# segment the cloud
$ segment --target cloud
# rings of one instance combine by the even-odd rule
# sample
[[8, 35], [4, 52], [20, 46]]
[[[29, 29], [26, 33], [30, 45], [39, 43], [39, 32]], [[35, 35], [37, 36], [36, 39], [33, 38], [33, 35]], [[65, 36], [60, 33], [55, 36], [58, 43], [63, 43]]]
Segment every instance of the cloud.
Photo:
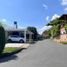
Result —
[[64, 7], [64, 11], [67, 11], [67, 0], [59, 0], [61, 1], [61, 5]]
[[54, 14], [51, 19], [52, 20], [53, 20], [60, 17], [58, 14]]
[[43, 7], [46, 9], [49, 7], [45, 4], [43, 4]]
[[48, 30], [52, 28], [52, 26], [45, 26], [39, 30], [39, 34], [41, 34], [46, 30]]
[[6, 19], [2, 19], [1, 21], [6, 22], [7, 20]]
[[50, 17], [48, 15], [46, 18], [46, 21], [48, 21]]
[[61, 5], [65, 6], [66, 4], [67, 6], [67, 0], [62, 0]]
[[66, 11], [67, 11], [67, 7], [63, 9], [65, 10]]

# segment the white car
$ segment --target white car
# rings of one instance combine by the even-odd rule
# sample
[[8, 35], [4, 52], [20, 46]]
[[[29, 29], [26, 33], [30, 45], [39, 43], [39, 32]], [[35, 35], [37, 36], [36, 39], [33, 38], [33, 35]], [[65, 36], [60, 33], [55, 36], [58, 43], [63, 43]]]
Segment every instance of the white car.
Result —
[[25, 42], [25, 39], [24, 38], [17, 35], [12, 35], [8, 37], [8, 42], [12, 42], [13, 41], [23, 43]]

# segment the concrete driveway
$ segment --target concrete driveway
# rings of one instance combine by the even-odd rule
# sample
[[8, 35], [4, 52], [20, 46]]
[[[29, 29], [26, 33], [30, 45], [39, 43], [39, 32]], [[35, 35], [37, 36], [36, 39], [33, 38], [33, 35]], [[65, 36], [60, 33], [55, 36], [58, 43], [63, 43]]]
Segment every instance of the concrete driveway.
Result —
[[67, 67], [67, 45], [64, 45], [58, 44], [49, 39], [45, 40], [35, 43], [37, 44], [32, 44], [28, 49], [24, 50], [17, 54], [3, 59], [0, 59], [0, 67]]
[[27, 43], [6, 43], [5, 48], [9, 47], [13, 47], [22, 48], [27, 48], [31, 45]]

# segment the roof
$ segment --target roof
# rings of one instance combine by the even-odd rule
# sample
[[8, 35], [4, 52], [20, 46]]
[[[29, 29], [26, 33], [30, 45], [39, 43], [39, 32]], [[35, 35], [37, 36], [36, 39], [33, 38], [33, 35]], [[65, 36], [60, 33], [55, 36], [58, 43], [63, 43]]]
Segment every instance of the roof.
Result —
[[21, 27], [22, 28], [18, 28], [16, 29], [15, 27], [4, 25], [5, 32], [6, 31], [19, 31], [17, 32], [22, 31], [26, 31], [28, 35], [29, 34], [34, 34], [30, 31], [27, 31], [27, 29], [25, 29]]
[[67, 14], [63, 14], [59, 19], [60, 20], [67, 20]]
[[5, 31], [25, 31], [25, 29], [21, 29], [19, 28], [17, 29], [14, 28], [10, 29], [5, 29]]
[[5, 24], [3, 26], [6, 32], [7, 31], [22, 31], [26, 30], [26, 29], [22, 27], [16, 28], [14, 26], [10, 26]]

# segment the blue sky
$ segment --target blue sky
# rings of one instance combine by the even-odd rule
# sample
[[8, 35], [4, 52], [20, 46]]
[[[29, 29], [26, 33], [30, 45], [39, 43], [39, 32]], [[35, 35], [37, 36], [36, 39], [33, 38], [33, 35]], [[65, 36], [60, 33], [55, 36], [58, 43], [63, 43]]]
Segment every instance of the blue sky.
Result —
[[0, 0], [0, 20], [4, 21], [5, 23], [9, 25], [13, 25], [13, 22], [16, 21], [17, 21], [19, 26], [25, 27], [30, 26], [35, 26], [39, 31], [39, 29], [43, 29], [43, 28], [47, 23], [55, 18], [60, 16], [65, 13], [66, 15], [67, 11], [67, 0]]

